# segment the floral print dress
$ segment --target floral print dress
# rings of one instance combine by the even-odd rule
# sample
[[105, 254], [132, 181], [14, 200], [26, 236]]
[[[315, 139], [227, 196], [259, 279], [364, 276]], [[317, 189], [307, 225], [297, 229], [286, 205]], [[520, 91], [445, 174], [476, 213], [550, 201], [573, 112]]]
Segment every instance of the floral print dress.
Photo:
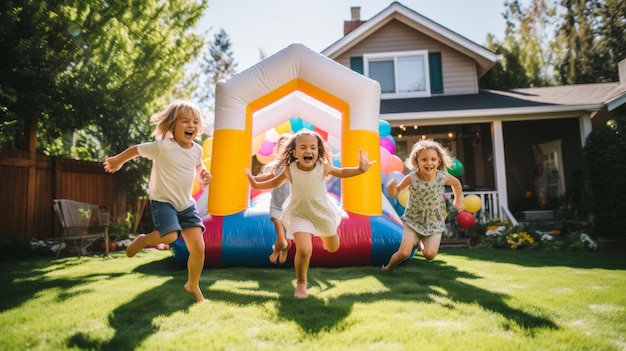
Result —
[[415, 172], [410, 173], [411, 178], [410, 193], [405, 212], [402, 218], [405, 224], [422, 236], [427, 236], [445, 233], [446, 203], [443, 194], [444, 184], [445, 178], [447, 173], [438, 169], [434, 181], [424, 181], [419, 178]]

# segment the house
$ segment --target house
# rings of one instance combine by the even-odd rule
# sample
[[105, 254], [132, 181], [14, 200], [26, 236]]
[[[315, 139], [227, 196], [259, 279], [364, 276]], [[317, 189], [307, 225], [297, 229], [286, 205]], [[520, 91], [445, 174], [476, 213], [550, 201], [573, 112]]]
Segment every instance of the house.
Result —
[[610, 117], [626, 113], [626, 59], [619, 64], [619, 82], [551, 87], [516, 89], [508, 91], [479, 90], [478, 81], [496, 62], [498, 57], [487, 49], [448, 29], [397, 2], [393, 3], [367, 21], [360, 20], [360, 8], [352, 7], [352, 20], [344, 22], [344, 36], [320, 53], [341, 64], [378, 81], [381, 86], [380, 119], [390, 122], [396, 143], [396, 155], [404, 160], [415, 142], [421, 138], [435, 139], [448, 147], [463, 165], [462, 182], [465, 194], [474, 193], [481, 196], [486, 216], [508, 218], [514, 223], [526, 216], [536, 215], [523, 205], [529, 196], [537, 199], [538, 208], [550, 209], [550, 202], [559, 199], [580, 200], [582, 189], [582, 151], [587, 135], [595, 128], [602, 127]]

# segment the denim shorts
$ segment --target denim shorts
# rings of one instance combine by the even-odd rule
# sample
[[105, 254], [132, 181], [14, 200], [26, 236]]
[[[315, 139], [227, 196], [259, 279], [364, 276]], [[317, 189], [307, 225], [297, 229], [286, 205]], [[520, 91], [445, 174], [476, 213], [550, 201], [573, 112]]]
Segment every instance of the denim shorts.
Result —
[[196, 206], [194, 205], [182, 211], [177, 211], [172, 205], [168, 203], [151, 200], [151, 210], [154, 224], [160, 235], [162, 236], [175, 231], [180, 235], [183, 228], [194, 227], [200, 227], [204, 233], [205, 228], [199, 215]]

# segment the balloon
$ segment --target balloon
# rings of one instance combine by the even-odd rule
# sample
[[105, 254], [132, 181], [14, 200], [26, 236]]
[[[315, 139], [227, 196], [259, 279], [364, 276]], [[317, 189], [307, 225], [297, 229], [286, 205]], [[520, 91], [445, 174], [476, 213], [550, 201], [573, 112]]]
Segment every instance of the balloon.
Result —
[[325, 131], [316, 127], [315, 127], [314, 131], [318, 133], [322, 139], [323, 141], [327, 142], [328, 140], [328, 133]]
[[448, 173], [453, 176], [457, 177], [461, 175], [463, 171], [463, 166], [461, 162], [457, 159], [455, 158], [453, 161], [453, 165], [448, 168], [447, 169]]
[[202, 145], [203, 149], [203, 157], [211, 157], [212, 155], [213, 137], [209, 137], [204, 141]]
[[[197, 195], [201, 188], [201, 186], [196, 178], [194, 178], [194, 182], [193, 183], [191, 195], [195, 198], [196, 194]], [[198, 196], [199, 198], [199, 195]]]
[[[399, 184], [402, 180], [404, 178], [404, 174], [402, 172], [396, 171], [391, 171], [393, 172], [389, 172], [386, 177], [387, 178], [387, 182], [392, 179], [396, 180], [396, 184]], [[386, 187], [386, 184], [385, 185]]]
[[271, 142], [267, 140], [264, 140], [262, 143], [260, 148], [257, 153], [263, 156], [268, 156], [272, 155], [274, 149], [275, 143]]
[[381, 138], [389, 139], [394, 145], [394, 146], [398, 144], [397, 143], [394, 137], [390, 135], [386, 136], [382, 137], [381, 135]]
[[259, 153], [258, 152], [255, 156], [258, 161], [262, 164], [266, 164], [271, 161], [275, 158], [275, 156], [272, 152], [270, 155], [265, 156]]
[[280, 137], [279, 133], [274, 129], [276, 128], [270, 128], [270, 129], [266, 131], [266, 136], [265, 140], [275, 143], [279, 138]]
[[476, 223], [476, 220], [472, 213], [466, 212], [462, 212], [458, 213], [457, 217], [457, 221], [459, 225], [463, 228], [469, 228], [473, 227]]
[[313, 131], [315, 130], [315, 126], [312, 124], [303, 120], [302, 123], [302, 128], [305, 128], [310, 130]]
[[206, 169], [210, 172], [211, 170], [211, 157], [206, 157], [208, 158], [204, 158], [202, 161]]
[[290, 120], [291, 128], [294, 133], [299, 131], [299, 130], [303, 128], [303, 122], [301, 118], [297, 117], [292, 117]]
[[196, 192], [192, 194], [192, 196], [196, 202], [197, 202], [200, 197], [201, 197], [204, 192], [205, 188], [200, 188], [199, 191]]
[[384, 147], [386, 149], [391, 153], [389, 154], [393, 154], [395, 153], [395, 149], [396, 147], [392, 140], [391, 140], [387, 138], [380, 138], [380, 146]]
[[258, 135], [253, 138], [252, 147], [252, 153], [250, 154], [254, 155], [257, 154], [257, 153], [261, 147], [262, 144], [265, 139], [265, 132], [262, 133]]
[[380, 166], [383, 171], [385, 171], [389, 166], [391, 162], [391, 156], [390, 152], [386, 149], [384, 147], [380, 146], [380, 161], [381, 165]]
[[402, 160], [397, 156], [395, 155], [391, 155], [391, 163], [387, 169], [387, 173], [395, 171], [399, 172], [403, 172], [404, 170], [404, 164]]
[[408, 204], [409, 194], [409, 190], [406, 190], [404, 191], [398, 195], [398, 201], [400, 204], [401, 205], [406, 208], [407, 202]]
[[468, 212], [474, 213], [481, 209], [482, 203], [481, 199], [477, 195], [471, 194], [464, 197], [463, 202]]
[[391, 131], [391, 127], [389, 123], [387, 121], [383, 120], [379, 120], [379, 133], [381, 137], [384, 137], [389, 135]]
[[286, 121], [279, 125], [274, 128], [279, 135], [281, 134], [290, 133], [291, 131], [291, 124], [289, 120]]

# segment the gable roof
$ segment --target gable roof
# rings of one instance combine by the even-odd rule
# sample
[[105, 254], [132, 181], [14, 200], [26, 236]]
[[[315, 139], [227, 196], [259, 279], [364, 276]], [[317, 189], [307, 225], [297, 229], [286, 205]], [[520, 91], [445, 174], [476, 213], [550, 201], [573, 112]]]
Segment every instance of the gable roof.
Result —
[[477, 65], [477, 72], [479, 77], [488, 71], [494, 65], [497, 60], [498, 56], [492, 52], [480, 45], [412, 10], [397, 2], [393, 2], [392, 4], [358, 27], [322, 51], [322, 53], [332, 59], [336, 58], [365, 39], [392, 20], [396, 20], [456, 50], [473, 59]]

